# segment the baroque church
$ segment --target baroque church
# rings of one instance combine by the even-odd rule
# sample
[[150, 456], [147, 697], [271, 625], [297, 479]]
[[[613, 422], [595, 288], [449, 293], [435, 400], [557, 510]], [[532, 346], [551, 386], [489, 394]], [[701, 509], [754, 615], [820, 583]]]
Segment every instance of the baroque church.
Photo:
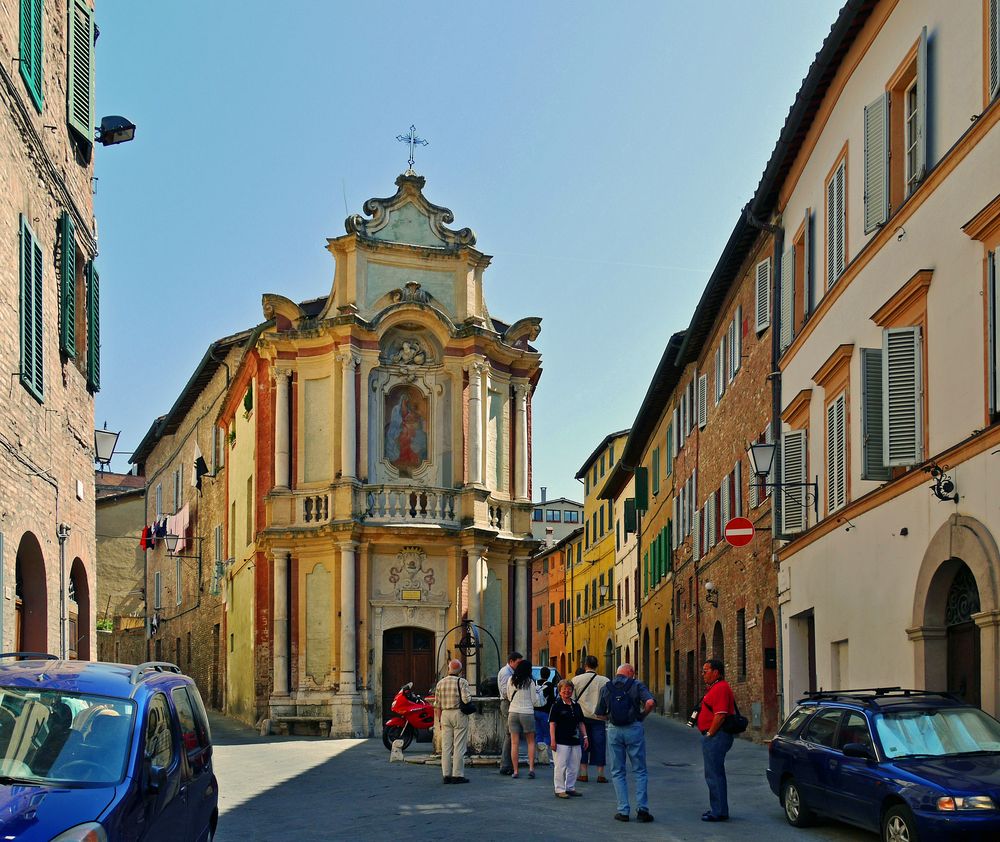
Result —
[[528, 633], [528, 560], [536, 545], [531, 535], [531, 404], [541, 371], [539, 353], [531, 344], [539, 334], [541, 319], [529, 317], [508, 324], [491, 317], [483, 295], [483, 275], [492, 258], [478, 250], [471, 229], [452, 230], [453, 213], [424, 198], [425, 179], [410, 170], [397, 178], [395, 196], [366, 201], [363, 214], [346, 219], [346, 233], [327, 242], [335, 263], [333, 288], [326, 297], [298, 304], [278, 294], [263, 295], [264, 324], [237, 368], [216, 422], [228, 459], [227, 708], [257, 722], [329, 725], [331, 736], [367, 736], [378, 729], [399, 686], [410, 680], [421, 693], [432, 687], [448, 658], [459, 655], [463, 619], [481, 626], [478, 664], [469, 664], [471, 682], [495, 673], [509, 648], [526, 649]]

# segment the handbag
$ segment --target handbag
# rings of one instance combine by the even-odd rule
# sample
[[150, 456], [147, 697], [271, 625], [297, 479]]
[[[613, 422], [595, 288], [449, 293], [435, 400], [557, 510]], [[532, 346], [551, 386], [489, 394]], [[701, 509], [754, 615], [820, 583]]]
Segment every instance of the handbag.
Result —
[[728, 714], [721, 728], [724, 732], [735, 735], [743, 733], [747, 730], [749, 723], [748, 719], [740, 713], [738, 705], [734, 702], [735, 713]]
[[[477, 714], [479, 713], [478, 705], [472, 702], [464, 702], [461, 697], [460, 682], [459, 685], [459, 708], [460, 712], [466, 715]], [[461, 681], [460, 677], [455, 676], [458, 681]]]

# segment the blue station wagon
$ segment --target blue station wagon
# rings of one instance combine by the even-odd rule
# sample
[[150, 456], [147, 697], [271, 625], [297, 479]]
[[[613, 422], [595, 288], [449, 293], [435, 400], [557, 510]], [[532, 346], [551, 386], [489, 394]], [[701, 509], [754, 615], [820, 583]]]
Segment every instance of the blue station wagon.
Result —
[[162, 840], [211, 840], [218, 822], [218, 785], [212, 767], [212, 745], [206, 711], [195, 683], [174, 665], [154, 661], [137, 666], [64, 660], [32, 653], [8, 653], [0, 659], [23, 658], [0, 664], [0, 839], [17, 839], [23, 842], [158, 842]]
[[1000, 723], [977, 708], [947, 694], [896, 688], [815, 693], [800, 701], [770, 745], [767, 775], [770, 787], [780, 800], [788, 822], [795, 826], [805, 826], [820, 814], [880, 833], [884, 842], [913, 842], [917, 840], [975, 840], [1000, 839]]

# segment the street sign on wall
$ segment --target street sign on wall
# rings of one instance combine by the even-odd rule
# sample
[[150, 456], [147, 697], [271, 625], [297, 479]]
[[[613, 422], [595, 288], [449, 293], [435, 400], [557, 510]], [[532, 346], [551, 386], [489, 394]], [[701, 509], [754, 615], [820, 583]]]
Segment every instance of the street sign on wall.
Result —
[[737, 547], [741, 547], [750, 543], [754, 536], [755, 530], [751, 521], [746, 518], [740, 517], [730, 519], [725, 526], [724, 535], [726, 542], [732, 546]]

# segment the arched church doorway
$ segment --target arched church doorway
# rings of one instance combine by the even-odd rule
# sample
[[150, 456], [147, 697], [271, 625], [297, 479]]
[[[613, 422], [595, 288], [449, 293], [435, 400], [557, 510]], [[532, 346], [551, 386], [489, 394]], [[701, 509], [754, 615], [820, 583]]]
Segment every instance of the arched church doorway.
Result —
[[47, 596], [45, 566], [40, 545], [33, 534], [27, 532], [22, 538], [17, 550], [15, 576], [15, 651], [48, 652], [47, 629]]
[[403, 685], [412, 680], [415, 692], [423, 695], [432, 690], [435, 684], [436, 675], [434, 665], [434, 633], [430, 630], [413, 627], [401, 627], [386, 630], [383, 634], [382, 697], [384, 716], [390, 711], [393, 698]]
[[91, 660], [90, 634], [91, 616], [90, 593], [86, 570], [81, 559], [75, 558], [72, 564], [69, 581], [69, 626], [67, 643], [70, 657], [82, 660]]
[[978, 706], [981, 702], [980, 630], [971, 616], [980, 611], [979, 592], [974, 575], [966, 564], [959, 562], [948, 592], [945, 610], [945, 620], [947, 640], [947, 688], [949, 692], [955, 693], [969, 703]]

